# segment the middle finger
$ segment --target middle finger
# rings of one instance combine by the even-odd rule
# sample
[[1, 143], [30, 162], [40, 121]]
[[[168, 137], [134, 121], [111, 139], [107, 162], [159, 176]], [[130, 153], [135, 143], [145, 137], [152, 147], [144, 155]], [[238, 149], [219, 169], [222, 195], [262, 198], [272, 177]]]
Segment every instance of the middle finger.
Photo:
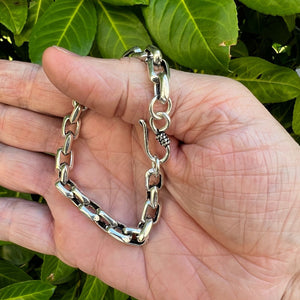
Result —
[[61, 133], [61, 126], [62, 120], [59, 118], [48, 116], [18, 108], [6, 105], [0, 103], [0, 129], [0, 142], [17, 148], [38, 152], [55, 153], [58, 147], [62, 142]]

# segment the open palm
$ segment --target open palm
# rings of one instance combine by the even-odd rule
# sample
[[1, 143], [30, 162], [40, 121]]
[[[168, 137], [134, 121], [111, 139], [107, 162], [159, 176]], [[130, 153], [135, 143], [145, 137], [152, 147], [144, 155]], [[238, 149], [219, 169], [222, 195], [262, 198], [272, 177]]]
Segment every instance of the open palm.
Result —
[[130, 247], [115, 241], [84, 216], [55, 189], [54, 157], [44, 153], [54, 153], [64, 143], [60, 133], [62, 117], [72, 110], [71, 98], [90, 108], [82, 116], [81, 136], [74, 144], [75, 166], [69, 175], [86, 195], [119, 221], [129, 226], [135, 226], [139, 220], [145, 199], [144, 174], [151, 166], [143, 148], [143, 134], [137, 120], [148, 117], [148, 106], [153, 94], [153, 87], [147, 76], [146, 66], [136, 59], [104, 60], [77, 56], [51, 47], [44, 55], [43, 68], [30, 64], [0, 61], [0, 143], [0, 184], [9, 188], [43, 195], [47, 201], [48, 207], [19, 199], [1, 199], [0, 237], [41, 252], [56, 255], [65, 262], [99, 278], [109, 284], [140, 299], [280, 299], [290, 279], [299, 271], [300, 197], [300, 151], [298, 146], [247, 89], [235, 82], [221, 77], [191, 74], [177, 71], [171, 71], [172, 124], [168, 132], [171, 138], [171, 157], [164, 166], [165, 184], [159, 196], [162, 207], [160, 222], [154, 226], [148, 243], [142, 247]]

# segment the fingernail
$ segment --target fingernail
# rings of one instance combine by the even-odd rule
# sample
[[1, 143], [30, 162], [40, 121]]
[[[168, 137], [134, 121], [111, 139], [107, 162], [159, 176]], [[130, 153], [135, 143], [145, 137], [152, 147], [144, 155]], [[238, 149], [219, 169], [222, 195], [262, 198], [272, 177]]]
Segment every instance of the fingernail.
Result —
[[57, 50], [66, 54], [76, 55], [76, 54], [64, 48], [54, 45], [53, 48], [56, 48]]

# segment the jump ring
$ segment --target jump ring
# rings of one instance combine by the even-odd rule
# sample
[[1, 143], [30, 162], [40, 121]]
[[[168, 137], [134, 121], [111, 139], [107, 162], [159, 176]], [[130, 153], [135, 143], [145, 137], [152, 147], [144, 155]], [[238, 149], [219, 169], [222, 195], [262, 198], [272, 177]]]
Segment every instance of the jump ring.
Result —
[[[165, 117], [163, 117], [159, 114], [160, 112], [155, 113], [154, 110], [154, 106], [156, 101], [160, 101], [158, 102], [163, 103], [157, 97], [154, 97], [151, 101], [149, 105], [149, 110], [150, 114], [154, 119], [159, 120], [161, 120]], [[162, 104], [168, 104], [167, 109], [164, 113], [168, 115], [169, 115], [172, 108], [172, 103], [170, 98], [168, 98], [167, 102], [166, 102]]]
[[158, 129], [157, 128], [154, 122], [155, 122], [155, 119], [152, 117], [149, 118], [149, 122], [150, 126], [155, 134], [157, 135], [160, 132], [165, 131], [169, 128], [171, 121], [169, 115], [164, 112], [157, 112], [156, 114], [160, 117], [161, 121], [163, 119], [165, 119], [166, 122], [164, 126]]

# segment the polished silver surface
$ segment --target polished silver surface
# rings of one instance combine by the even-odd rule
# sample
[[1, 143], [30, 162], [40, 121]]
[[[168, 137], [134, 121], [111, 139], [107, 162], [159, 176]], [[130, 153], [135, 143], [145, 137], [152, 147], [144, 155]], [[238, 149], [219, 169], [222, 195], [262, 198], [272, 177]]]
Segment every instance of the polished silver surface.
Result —
[[[72, 150], [73, 143], [79, 136], [81, 125], [80, 114], [88, 108], [74, 100], [72, 101], [73, 111], [68, 115], [64, 117], [62, 124], [62, 135], [64, 138], [64, 145], [57, 150], [55, 165], [58, 175], [58, 180], [55, 185], [58, 190], [76, 206], [79, 210], [83, 214], [111, 236], [120, 242], [131, 245], [143, 245], [147, 240], [153, 225], [158, 221], [160, 213], [160, 207], [158, 194], [163, 185], [163, 177], [161, 165], [168, 160], [170, 153], [170, 140], [165, 132], [169, 127], [171, 123], [170, 114], [172, 108], [172, 104], [169, 94], [169, 67], [166, 61], [162, 58], [162, 54], [160, 50], [153, 46], [148, 46], [144, 51], [137, 46], [127, 51], [123, 56], [135, 57], [146, 63], [148, 68], [149, 77], [154, 85], [154, 98], [150, 101], [149, 108], [150, 117], [149, 124], [160, 145], [165, 148], [165, 155], [160, 158], [156, 154], [152, 154], [149, 147], [148, 127], [144, 120], [139, 120], [143, 128], [145, 151], [151, 162], [152, 166], [145, 174], [145, 178], [146, 198], [140, 220], [136, 228], [129, 227], [119, 222], [102, 210], [100, 206], [86, 196], [69, 177], [69, 172], [74, 163], [74, 158]], [[154, 107], [165, 107], [165, 110], [160, 110], [156, 111]], [[156, 121], [160, 123], [160, 128], [157, 128]]]

